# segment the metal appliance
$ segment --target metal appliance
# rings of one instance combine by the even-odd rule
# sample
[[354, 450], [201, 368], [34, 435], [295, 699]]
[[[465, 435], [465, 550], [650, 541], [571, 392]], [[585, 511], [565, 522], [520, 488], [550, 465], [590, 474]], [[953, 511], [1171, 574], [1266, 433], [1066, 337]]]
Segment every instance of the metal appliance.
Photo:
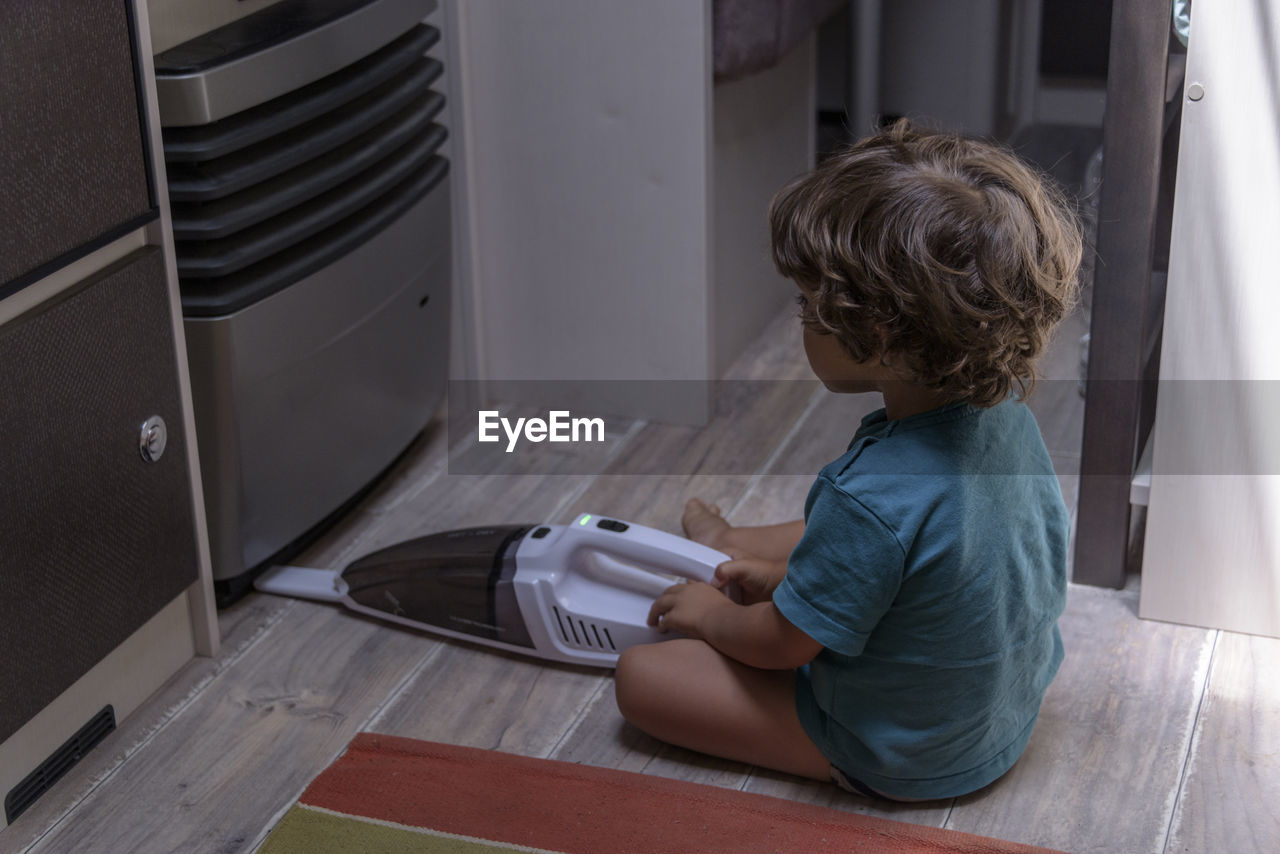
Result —
[[444, 66], [426, 53], [439, 40], [439, 30], [422, 22], [436, 9], [435, 0], [283, 0], [156, 54], [155, 62], [166, 166], [216, 593], [224, 605], [249, 588], [252, 570], [298, 547], [372, 483], [427, 425], [445, 393], [449, 347], [451, 218], [448, 162], [440, 153], [447, 134], [440, 122], [446, 98], [436, 90]]

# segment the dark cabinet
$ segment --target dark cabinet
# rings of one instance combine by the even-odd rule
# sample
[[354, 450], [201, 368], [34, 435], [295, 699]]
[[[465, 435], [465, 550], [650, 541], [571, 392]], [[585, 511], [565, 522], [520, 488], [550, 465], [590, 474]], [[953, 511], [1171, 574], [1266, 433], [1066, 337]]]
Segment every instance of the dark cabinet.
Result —
[[[68, 294], [0, 328], [0, 449], [0, 545], [0, 650], [0, 685], [6, 686], [0, 708], [0, 741], [6, 739], [197, 579], [197, 555], [179, 388], [163, 259], [159, 248], [147, 246], [107, 268]], [[149, 452], [143, 455], [143, 424], [164, 430], [163, 446], [153, 435]]]
[[157, 217], [139, 106], [139, 87], [131, 35], [136, 23], [131, 3], [96, 0], [64, 0], [60, 2], [4, 2], [0, 30], [0, 176], [0, 207], [5, 221], [0, 233], [0, 299], [93, 249]]
[[0, 796], [5, 804], [0, 827], [16, 819], [64, 773], [198, 651], [213, 653], [217, 642], [194, 450], [170, 236], [162, 224], [162, 175], [152, 154], [156, 107], [146, 43], [145, 0], [29, 2], [0, 2], [0, 381]]

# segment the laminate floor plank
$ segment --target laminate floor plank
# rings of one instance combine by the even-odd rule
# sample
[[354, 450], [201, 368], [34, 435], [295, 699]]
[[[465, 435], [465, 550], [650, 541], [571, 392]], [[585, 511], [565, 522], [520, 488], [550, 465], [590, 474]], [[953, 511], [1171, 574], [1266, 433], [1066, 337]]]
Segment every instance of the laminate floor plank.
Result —
[[[730, 523], [737, 525], [766, 525], [802, 518], [805, 500], [817, 474], [824, 465], [843, 454], [863, 418], [882, 404], [874, 395], [841, 395], [818, 389], [802, 420], [779, 450], [767, 471], [754, 479], [747, 494], [727, 512]], [[852, 812], [931, 826], [942, 826], [949, 812], [951, 803], [893, 804], [848, 794], [831, 783], [811, 781], [764, 769], [753, 769], [743, 785], [744, 790]]]
[[[736, 788], [745, 781], [749, 767], [675, 749], [648, 737], [625, 722], [617, 708], [612, 676], [607, 675], [605, 684], [585, 700], [582, 716], [551, 753], [551, 758], [653, 774]], [[696, 475], [656, 476], [602, 476], [594, 480], [577, 501], [572, 512], [587, 511], [598, 512], [679, 534], [684, 502], [690, 497], [712, 495], [725, 502], [735, 502], [751, 484], [748, 476]]]
[[893, 803], [848, 793], [831, 783], [808, 780], [757, 768], [744, 788], [748, 791], [858, 814], [875, 816], [914, 824], [937, 827], [943, 826], [952, 808], [952, 800], [920, 803]]
[[864, 417], [884, 406], [879, 396], [872, 394], [841, 394], [830, 392], [815, 382], [813, 392], [803, 420], [778, 450], [765, 473], [773, 475], [805, 475], [813, 479], [825, 465], [843, 455], [847, 450]]
[[[547, 755], [565, 738], [601, 692], [602, 682], [608, 679], [611, 714], [615, 715], [609, 672], [551, 665], [496, 651], [446, 642], [446, 648], [403, 687], [371, 727], [376, 731], [448, 742], [490, 747], [532, 755]], [[542, 476], [458, 476], [446, 474], [413, 497], [400, 502], [364, 540], [366, 547], [397, 541], [420, 531], [426, 519], [434, 530], [457, 526], [463, 518], [480, 525], [476, 509], [514, 521], [566, 521], [584, 508], [675, 531], [690, 475]], [[680, 450], [691, 441], [700, 441], [705, 429], [645, 424], [624, 448], [626, 454], [645, 454], [660, 446]], [[739, 410], [767, 411], [777, 398], [761, 400], [744, 393], [745, 386], [737, 386], [720, 403], [721, 416], [712, 429]], [[712, 477], [740, 493], [749, 481], [748, 476]], [[703, 454], [699, 459], [684, 461], [692, 468], [717, 465], [714, 454]], [[771, 384], [766, 392], [794, 393], [792, 387]], [[662, 747], [655, 741], [646, 765]]]
[[[444, 640], [438, 654], [401, 686], [369, 729], [382, 733], [543, 756], [557, 743], [609, 671], [561, 666], [462, 641]], [[427, 486], [389, 508], [360, 540], [363, 552], [432, 532], [479, 525], [528, 524], [555, 520], [568, 502], [594, 479], [586, 475], [460, 475], [441, 473]]]
[[[552, 758], [606, 767], [637, 771], [733, 788], [742, 787], [750, 770], [749, 766], [711, 758], [665, 745], [626, 724], [618, 711], [611, 677], [591, 696], [580, 719], [555, 748]], [[680, 532], [680, 519], [686, 499], [697, 496], [730, 508], [745, 494], [753, 479], [747, 474], [718, 474], [719, 465], [711, 453], [699, 458], [691, 474], [647, 475], [603, 475], [595, 479], [577, 499], [573, 513], [588, 509], [672, 532]], [[717, 417], [721, 422], [734, 416], [734, 409], [748, 413], [742, 418], [773, 419], [775, 434], [782, 436], [804, 408], [778, 412], [767, 406], [770, 401], [735, 393]], [[649, 425], [639, 435], [650, 434], [651, 442], [671, 448], [691, 436], [696, 443], [698, 434], [675, 433], [664, 425]], [[781, 387], [800, 404], [797, 385]], [[645, 453], [646, 441], [638, 438], [634, 452]], [[720, 429], [715, 420], [709, 429]]]
[[725, 380], [812, 380], [813, 376], [804, 351], [801, 326], [796, 308], [790, 305], [773, 319], [725, 372]]
[[768, 463], [775, 449], [788, 434], [818, 386], [816, 381], [782, 380], [739, 380], [717, 384], [712, 417], [704, 426], [650, 423], [637, 433], [626, 450], [602, 472], [607, 475], [686, 475], [695, 473], [752, 476]]
[[609, 677], [598, 693], [590, 701], [576, 725], [557, 746], [550, 757], [558, 760], [648, 774], [727, 788], [740, 789], [746, 782], [752, 767], [745, 764], [724, 760], [665, 744], [650, 737], [626, 722], [618, 711], [613, 680]]
[[[580, 509], [601, 508], [602, 512], [672, 531], [679, 531], [679, 519], [686, 499], [693, 496], [719, 505], [733, 524], [759, 524], [799, 517], [812, 476], [695, 474], [691, 476], [645, 477], [602, 477], [593, 482], [580, 501]], [[658, 742], [625, 723], [617, 709], [612, 680], [594, 697], [578, 725], [556, 749], [553, 758], [653, 774], [731, 788], [746, 787], [752, 770], [748, 765], [708, 757]], [[805, 432], [817, 399], [822, 399], [839, 417], [828, 418], [823, 424], [848, 418], [849, 409], [866, 405], [820, 391], [816, 383], [794, 384], [792, 408], [783, 415], [790, 420], [786, 431], [775, 430], [784, 453], [798, 454], [811, 453], [812, 443], [799, 442], [789, 451], [796, 436]], [[778, 412], [752, 412], [755, 402], [740, 398], [735, 401], [757, 417], [777, 417]], [[838, 444], [837, 457], [853, 433], [828, 443]], [[771, 453], [770, 471], [779, 463], [779, 455]], [[795, 507], [791, 514], [775, 518], [787, 506]]]
[[0, 833], [0, 852], [23, 851], [73, 816], [77, 807], [99, 789], [132, 775], [131, 763], [144, 754], [150, 742], [161, 732], [223, 672], [234, 667], [246, 650], [272, 628], [292, 604], [286, 600], [263, 597], [251, 597], [218, 614], [222, 642], [217, 657], [197, 657], [175, 674], [79, 762], [14, 823]]
[[957, 800], [946, 827], [1080, 854], [1159, 851], [1168, 828], [1191, 735], [1196, 707], [1206, 679], [1214, 632], [1207, 630], [1141, 620], [1136, 616], [1137, 597], [1133, 593], [1072, 585], [1061, 626], [1067, 658], [1046, 697], [1028, 749], [1011, 771], [982, 792]]
[[[636, 419], [605, 414], [584, 418], [573, 413], [569, 403], [549, 402], [543, 405], [523, 403], [507, 404], [496, 402], [486, 419], [483, 442], [478, 416], [482, 410], [457, 413], [449, 428], [454, 441], [449, 453], [447, 469], [451, 475], [591, 475], [605, 470], [629, 449], [634, 435], [645, 423]], [[548, 425], [546, 434], [537, 441], [530, 440], [525, 425], [536, 420]], [[549, 419], [548, 408], [560, 412], [558, 426]], [[555, 388], [546, 394], [554, 395]]]
[[128, 774], [118, 774], [90, 794], [74, 812], [32, 849], [33, 854], [48, 852], [109, 852], [244, 851], [318, 772], [328, 765], [403, 679], [438, 643], [412, 632], [396, 631], [328, 605], [291, 602], [267, 637], [252, 645], [231, 668], [220, 673], [128, 763]]
[[586, 704], [612, 672], [605, 669], [560, 665], [461, 642], [445, 641], [442, 649], [395, 699], [378, 719], [371, 721], [368, 730], [380, 733], [540, 757], [547, 757], [577, 720]]
[[809, 475], [766, 475], [756, 479], [747, 493], [734, 505], [726, 510], [728, 520], [735, 526], [758, 526], [782, 523], [802, 519], [805, 501], [815, 478]]
[[[757, 477], [748, 493], [729, 515], [733, 524], [768, 524], [802, 517], [805, 500], [814, 478], [823, 465], [843, 453], [862, 419], [881, 405], [877, 397], [869, 395], [847, 395], [819, 392], [805, 418], [776, 456], [767, 474]], [[941, 827], [952, 810], [951, 801], [923, 804], [888, 804], [847, 794], [832, 785], [801, 780], [767, 771], [755, 770], [745, 788], [749, 790], [857, 812]]]
[[625, 722], [618, 711], [613, 679], [610, 677], [597, 693], [589, 699], [574, 727], [566, 733], [550, 755], [553, 759], [595, 766], [642, 773], [662, 750], [665, 745]]
[[[304, 788], [361, 729], [610, 767], [746, 790], [839, 809], [1079, 852], [1280, 851], [1280, 829], [1270, 804], [1280, 800], [1280, 642], [1139, 620], [1136, 590], [1112, 591], [1073, 586], [1062, 625], [1068, 657], [1046, 701], [1029, 749], [1011, 773], [981, 793], [951, 802], [893, 805], [846, 794], [835, 787], [670, 748], [625, 723], [618, 712], [610, 670], [564, 666], [398, 628], [335, 607], [254, 594], [218, 614], [224, 642], [218, 657], [192, 661], [0, 838], [0, 850], [46, 854], [65, 851], [249, 851]], [[678, 533], [684, 501], [693, 495], [720, 504], [733, 524], [764, 524], [798, 518], [816, 471], [842, 453], [875, 397], [831, 394], [810, 378], [793, 312], [787, 311], [731, 369], [710, 422], [702, 428], [615, 421], [603, 474], [583, 473], [579, 462], [549, 446], [527, 448], [539, 474], [524, 474], [517, 460], [497, 456], [477, 475], [451, 464], [449, 432], [439, 416], [359, 505], [294, 562], [335, 567], [376, 548], [439, 530], [485, 524], [564, 522], [587, 510]], [[1077, 316], [1060, 333], [1043, 365], [1046, 379], [1032, 400], [1070, 506], [1079, 480], [1075, 388]]]
[[749, 489], [732, 507], [722, 506], [732, 525], [767, 525], [803, 518], [804, 502], [813, 483], [821, 468], [845, 452], [862, 419], [881, 405], [874, 395], [848, 395], [831, 393], [819, 387], [812, 396], [801, 419], [774, 455], [768, 467], [753, 479]]
[[1052, 455], [1062, 454], [1066, 460], [1072, 455], [1078, 456], [1082, 448], [1084, 399], [1080, 396], [1078, 381], [1071, 379], [1043, 379], [1035, 385], [1026, 401], [1037, 421], [1048, 449]]
[[606, 475], [597, 478], [577, 498], [558, 521], [567, 522], [580, 512], [595, 512], [677, 534], [682, 534], [681, 519], [685, 502], [694, 496], [723, 504], [736, 502], [745, 493], [752, 479], [742, 475], [676, 475], [672, 476]]
[[[193, 659], [135, 711], [31, 807], [13, 826], [0, 835], [0, 851], [22, 851], [50, 832], [75, 807], [116, 776], [128, 777], [130, 770], [125, 763], [131, 760], [220, 674], [234, 665], [247, 648], [273, 629], [293, 603], [283, 598], [251, 594], [217, 613], [221, 642], [218, 656]], [[372, 528], [371, 520], [428, 483], [445, 462], [445, 445], [441, 419], [434, 419], [363, 500], [301, 555], [298, 561], [301, 565], [332, 566], [351, 548], [354, 533]]]
[[[1080, 337], [1089, 330], [1089, 320], [1086, 311], [1078, 309], [1065, 319], [1054, 335], [1037, 368], [1040, 377], [1027, 400], [1027, 404], [1035, 416], [1053, 463], [1072, 522], [1073, 530], [1077, 512], [1080, 464], [1083, 435], [1084, 399], [1081, 394], [1080, 375]], [[1074, 554], [1074, 543], [1070, 552]]]
[[1167, 854], [1193, 854], [1210, 851], [1235, 852], [1280, 852], [1280, 780], [1280, 639], [1222, 632], [1216, 644], [1208, 687], [1201, 706], [1186, 773], [1166, 849]]
[[357, 536], [358, 546], [354, 551], [361, 554], [413, 538], [453, 529], [491, 525], [534, 524], [549, 520], [558, 510], [566, 497], [592, 481], [589, 476], [517, 475], [444, 475], [439, 477], [427, 488], [381, 515]]

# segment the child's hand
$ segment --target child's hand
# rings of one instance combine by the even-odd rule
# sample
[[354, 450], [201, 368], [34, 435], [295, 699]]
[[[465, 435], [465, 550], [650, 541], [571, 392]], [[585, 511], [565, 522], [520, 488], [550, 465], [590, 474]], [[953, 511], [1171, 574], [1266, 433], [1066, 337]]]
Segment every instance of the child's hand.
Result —
[[749, 605], [764, 601], [771, 601], [773, 592], [780, 583], [786, 572], [786, 562], [746, 556], [739, 556], [735, 554], [732, 560], [720, 564], [716, 569], [712, 584], [715, 588], [722, 588], [731, 583], [736, 584], [741, 591], [742, 604]]
[[701, 582], [685, 582], [672, 585], [656, 600], [651, 608], [647, 621], [649, 626], [657, 626], [660, 632], [675, 631], [692, 638], [704, 638], [701, 623], [710, 612], [722, 607], [738, 607], [716, 588]]

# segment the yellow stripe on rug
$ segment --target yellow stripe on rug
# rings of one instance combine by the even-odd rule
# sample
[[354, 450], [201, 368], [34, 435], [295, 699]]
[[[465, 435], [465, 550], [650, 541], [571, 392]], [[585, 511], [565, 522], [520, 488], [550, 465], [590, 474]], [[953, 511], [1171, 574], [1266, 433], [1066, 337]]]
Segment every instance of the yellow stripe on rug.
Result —
[[304, 804], [294, 804], [271, 832], [258, 850], [258, 854], [347, 854], [357, 851], [367, 854], [504, 854], [509, 851], [524, 854], [561, 854], [550, 850], [495, 842], [360, 816], [351, 815]]

